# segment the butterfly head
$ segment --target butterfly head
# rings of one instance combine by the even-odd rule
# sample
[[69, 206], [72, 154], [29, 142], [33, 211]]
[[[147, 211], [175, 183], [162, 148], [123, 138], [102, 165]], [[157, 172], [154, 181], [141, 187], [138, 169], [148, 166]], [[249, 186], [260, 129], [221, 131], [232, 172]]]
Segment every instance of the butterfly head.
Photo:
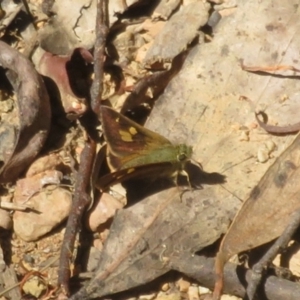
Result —
[[187, 161], [191, 160], [192, 154], [192, 147], [184, 144], [180, 144], [176, 147], [178, 148], [177, 160], [183, 164]]

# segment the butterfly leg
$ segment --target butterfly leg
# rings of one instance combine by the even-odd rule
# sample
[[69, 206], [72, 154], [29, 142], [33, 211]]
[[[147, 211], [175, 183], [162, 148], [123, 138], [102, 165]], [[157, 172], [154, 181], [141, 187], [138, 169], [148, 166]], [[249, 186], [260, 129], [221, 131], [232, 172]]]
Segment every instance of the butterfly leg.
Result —
[[249, 300], [253, 300], [258, 286], [261, 280], [262, 275], [265, 268], [269, 263], [273, 261], [275, 257], [282, 248], [285, 248], [291, 239], [291, 238], [299, 226], [300, 222], [300, 209], [296, 210], [291, 216], [290, 222], [282, 234], [271, 247], [267, 252], [260, 260], [260, 261], [253, 266], [252, 271], [252, 275], [247, 287], [247, 296]]
[[187, 182], [189, 186], [190, 191], [191, 190], [193, 189], [192, 186], [189, 175], [185, 170], [180, 170], [182, 171], [178, 172], [177, 177], [177, 179], [179, 174], [180, 174], [185, 177]]
[[177, 171], [173, 173], [171, 179], [172, 177], [172, 180], [177, 187], [179, 187], [179, 183], [178, 181], [179, 175], [181, 175], [186, 178], [186, 180], [189, 186], [190, 190], [192, 190], [192, 186], [191, 184], [189, 174], [184, 170], [180, 170], [182, 171]]

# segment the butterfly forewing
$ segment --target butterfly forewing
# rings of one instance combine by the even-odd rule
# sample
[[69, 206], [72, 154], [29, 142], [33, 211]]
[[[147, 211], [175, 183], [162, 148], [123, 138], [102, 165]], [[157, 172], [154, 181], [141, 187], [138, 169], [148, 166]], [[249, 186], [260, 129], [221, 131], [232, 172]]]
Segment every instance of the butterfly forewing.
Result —
[[[108, 163], [113, 170], [118, 170], [147, 164], [163, 162], [170, 160], [175, 161], [177, 154], [172, 151], [174, 147], [171, 142], [162, 136], [143, 127], [108, 107], [102, 106], [102, 123], [103, 129], [108, 145]], [[174, 153], [173, 157], [168, 157], [169, 153]]]
[[101, 117], [103, 130], [108, 144], [109, 150], [113, 155], [118, 156], [122, 156], [129, 155], [132, 153], [137, 153], [137, 151], [142, 154], [144, 152], [168, 145], [172, 145], [169, 140], [160, 135], [145, 128], [133, 121], [110, 108], [102, 105], [102, 110]]

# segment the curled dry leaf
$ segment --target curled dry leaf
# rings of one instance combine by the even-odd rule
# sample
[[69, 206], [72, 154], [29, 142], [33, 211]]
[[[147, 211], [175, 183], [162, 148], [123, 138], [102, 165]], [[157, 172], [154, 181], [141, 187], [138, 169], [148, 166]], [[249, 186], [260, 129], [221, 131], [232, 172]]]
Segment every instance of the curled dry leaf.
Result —
[[[48, 95], [43, 82], [41, 78], [30, 61], [20, 53], [3, 42], [0, 41], [0, 64], [6, 69], [8, 69], [7, 75], [17, 95], [17, 100], [19, 124], [9, 129], [14, 135], [10, 139], [9, 150], [5, 144], [0, 152], [4, 153], [3, 165], [0, 171], [0, 182], [8, 182], [16, 180], [20, 173], [26, 169], [34, 159], [42, 147], [49, 131], [51, 114]], [[9, 124], [2, 124], [1, 132], [7, 132], [5, 127]], [[1, 147], [4, 144], [2, 140]]]
[[[86, 80], [83, 75], [78, 72], [80, 68], [72, 59], [75, 55], [80, 55], [83, 60], [91, 58], [91, 56], [89, 57], [89, 52], [83, 49], [75, 49], [71, 56], [59, 56], [46, 52], [43, 54], [39, 63], [39, 70], [43, 75], [48, 77], [52, 79], [55, 84], [57, 85], [58, 93], [53, 96], [59, 97], [65, 112], [68, 114], [72, 113], [79, 116], [83, 114], [86, 110], [86, 102], [83, 96], [77, 95], [85, 92], [87, 88]], [[72, 78], [75, 78], [75, 82], [72, 82]], [[70, 71], [71, 65], [73, 72]], [[77, 91], [74, 90], [76, 87]]]

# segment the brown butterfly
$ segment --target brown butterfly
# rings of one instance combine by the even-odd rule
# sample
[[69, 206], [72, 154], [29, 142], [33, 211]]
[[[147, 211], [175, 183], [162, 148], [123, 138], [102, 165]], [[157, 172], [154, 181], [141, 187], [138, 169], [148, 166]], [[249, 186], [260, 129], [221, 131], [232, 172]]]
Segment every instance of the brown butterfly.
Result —
[[186, 163], [191, 160], [192, 152], [192, 147], [182, 144], [174, 145], [166, 138], [140, 125], [121, 114], [111, 108], [106, 106], [101, 106], [101, 119], [104, 137], [107, 143], [107, 162], [112, 172], [100, 178], [96, 184], [97, 187], [103, 190], [114, 184], [134, 178], [153, 176], [159, 177], [166, 176], [175, 178], [177, 182], [178, 175], [182, 174], [187, 177], [188, 182], [190, 185], [189, 177], [185, 170]]

